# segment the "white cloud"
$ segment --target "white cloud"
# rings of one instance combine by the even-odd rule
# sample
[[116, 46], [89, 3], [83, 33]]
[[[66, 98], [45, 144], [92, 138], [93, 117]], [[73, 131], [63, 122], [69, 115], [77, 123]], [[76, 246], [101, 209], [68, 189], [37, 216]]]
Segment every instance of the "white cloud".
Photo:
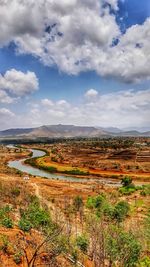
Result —
[[12, 70], [5, 71], [7, 72], [3, 75], [0, 74], [0, 89], [3, 90], [7, 91], [17, 96], [21, 96], [29, 94], [37, 90], [38, 88], [38, 80], [34, 72], [27, 71], [26, 73], [21, 72], [23, 71], [18, 71], [14, 69], [10, 69]]
[[0, 116], [5, 117], [9, 116], [7, 117], [13, 117], [14, 115], [14, 113], [10, 111], [10, 110], [5, 108], [1, 108], [0, 111]]
[[[0, 0], [0, 47], [8, 44], [12, 41], [16, 44], [18, 53], [28, 53], [37, 57], [45, 64], [49, 66], [57, 65], [60, 70], [70, 74], [77, 74], [82, 71], [95, 70], [100, 76], [111, 76], [129, 82], [138, 82], [145, 79], [150, 79], [150, 19], [148, 19], [141, 25], [135, 25], [129, 28], [123, 36], [121, 33], [119, 27], [116, 22], [115, 15], [110, 13], [107, 4], [104, 9], [104, 3], [109, 3], [114, 10], [118, 10], [118, 0], [54, 0], [22, 0]], [[119, 42], [116, 46], [112, 46], [113, 40], [119, 38]]]
[[0, 90], [0, 103], [1, 103], [5, 104], [3, 103], [8, 104], [12, 103], [16, 100], [15, 99], [11, 97], [4, 91]]
[[[149, 123], [150, 92], [150, 89], [136, 91], [131, 89], [127, 91], [122, 91], [110, 93], [101, 94], [97, 94], [96, 98], [85, 98], [83, 95], [83, 101], [78, 105], [73, 105], [64, 100], [59, 100], [63, 105], [58, 104], [59, 101], [55, 102], [49, 99], [45, 101], [41, 101], [32, 105], [28, 106], [28, 111], [24, 114], [19, 114], [15, 115], [6, 109], [3, 109], [3, 117], [0, 112], [0, 124], [4, 129], [4, 123], [6, 128], [15, 127], [31, 127], [38, 126], [46, 124], [56, 124], [60, 123], [65, 124], [104, 126], [102, 127], [114, 126], [122, 128], [131, 127], [146, 127]], [[48, 101], [53, 104], [47, 105]], [[4, 113], [5, 114], [5, 121], [4, 118]]]
[[89, 89], [85, 94], [86, 97], [88, 98], [92, 97], [96, 97], [98, 95], [98, 91], [97, 91], [94, 89]]
[[52, 100], [48, 99], [42, 99], [41, 101], [42, 105], [46, 107], [50, 107], [54, 105]]

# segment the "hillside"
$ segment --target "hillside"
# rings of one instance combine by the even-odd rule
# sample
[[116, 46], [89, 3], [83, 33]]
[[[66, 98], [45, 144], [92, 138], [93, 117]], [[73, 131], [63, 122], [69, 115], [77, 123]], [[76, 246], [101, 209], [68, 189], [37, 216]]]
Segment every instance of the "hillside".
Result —
[[0, 137], [3, 138], [17, 138], [21, 137], [30, 138], [44, 137], [51, 138], [58, 138], [63, 137], [67, 138], [80, 137], [100, 137], [121, 136], [150, 136], [150, 131], [142, 133], [137, 131], [131, 130], [133, 131], [120, 131], [115, 129], [117, 128], [110, 127], [112, 128], [93, 127], [87, 126], [83, 126], [65, 125], [59, 124], [57, 125], [44, 125], [39, 127], [33, 128], [23, 128], [9, 129], [2, 131], [0, 131]]

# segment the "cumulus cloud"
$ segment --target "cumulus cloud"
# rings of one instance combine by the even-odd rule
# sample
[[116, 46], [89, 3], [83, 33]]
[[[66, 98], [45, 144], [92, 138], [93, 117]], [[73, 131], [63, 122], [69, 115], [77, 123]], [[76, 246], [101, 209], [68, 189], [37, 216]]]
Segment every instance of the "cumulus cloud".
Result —
[[42, 99], [41, 101], [42, 105], [46, 107], [50, 107], [54, 105], [53, 101], [49, 99], [45, 98], [47, 99]]
[[[86, 99], [83, 94], [83, 101], [78, 105], [74, 105], [64, 100], [60, 100], [55, 102], [50, 99], [44, 99], [36, 103], [32, 103], [28, 107], [28, 111], [24, 114], [19, 114], [15, 115], [6, 109], [2, 109], [3, 117], [0, 112], [0, 124], [2, 128], [5, 123], [5, 128], [16, 127], [32, 127], [39, 126], [45, 124], [56, 124], [60, 123], [64, 124], [87, 125], [100, 126], [105, 127], [114, 126], [122, 128], [131, 127], [146, 127], [149, 123], [150, 90], [150, 89], [144, 90], [140, 90], [136, 91], [132, 89], [131, 90], [108, 93], [102, 94], [97, 92], [96, 98], [91, 97]], [[5, 114], [5, 120], [3, 119]], [[88, 89], [87, 93], [90, 91]]]
[[[116, 22], [115, 14], [109, 13], [109, 4], [115, 12], [118, 8], [118, 0], [60, 0], [36, 0], [38, 1], [30, 0], [23, 1], [17, 0], [0, 0], [0, 47], [9, 44], [12, 40], [16, 45], [16, 49], [18, 53], [26, 53], [31, 54], [37, 57], [45, 64], [49, 66], [57, 65], [60, 70], [70, 74], [77, 74], [82, 71], [95, 70], [100, 76], [111, 76], [129, 82], [138, 82], [144, 79], [150, 79], [150, 19], [148, 19], [141, 25], [135, 25], [129, 28], [123, 36], [121, 33], [119, 27]], [[117, 41], [115, 46], [113, 41]]]
[[1, 108], [0, 111], [0, 116], [3, 117], [8, 117], [6, 116], [10, 117], [14, 117], [14, 113], [10, 111], [10, 110], [5, 108]]
[[97, 91], [94, 89], [90, 89], [85, 93], [85, 97], [89, 98], [92, 97], [96, 97], [98, 95], [98, 91]]
[[[150, 95], [150, 89], [136, 91], [132, 89], [127, 91], [122, 91], [110, 93], [100, 94], [95, 89], [95, 94], [96, 98], [90, 97], [86, 98], [80, 105], [76, 106], [69, 104], [64, 108], [63, 106], [53, 102], [53, 106], [45, 106], [42, 110], [39, 106], [39, 108], [34, 116], [34, 122], [42, 124], [44, 119], [44, 124], [67, 123], [75, 124], [80, 125], [98, 125], [106, 127], [111, 125], [122, 128], [132, 126], [145, 126], [149, 124], [149, 117]], [[91, 91], [89, 90], [84, 94], [86, 95]], [[47, 114], [46, 118], [44, 114]], [[38, 113], [38, 120], [37, 118]]]
[[14, 69], [10, 69], [12, 70], [5, 71], [7, 72], [3, 75], [0, 74], [0, 88], [1, 90], [5, 90], [17, 96], [21, 96], [29, 94], [37, 90], [38, 88], [38, 80], [34, 72], [27, 71], [26, 73], [21, 72], [23, 71], [18, 71]]
[[15, 100], [16, 99], [11, 97], [4, 91], [0, 90], [0, 103], [1, 103], [5, 104], [3, 103], [8, 104], [13, 103]]

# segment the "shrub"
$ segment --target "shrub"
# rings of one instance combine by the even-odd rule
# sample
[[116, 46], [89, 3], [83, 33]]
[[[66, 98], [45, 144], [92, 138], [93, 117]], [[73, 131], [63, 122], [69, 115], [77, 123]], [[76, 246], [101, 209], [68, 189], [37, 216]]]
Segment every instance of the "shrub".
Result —
[[124, 195], [130, 195], [136, 191], [136, 187], [121, 187], [120, 189], [119, 187], [119, 192]]
[[13, 228], [13, 222], [11, 218], [7, 217], [5, 217], [2, 221], [2, 225], [6, 227], [7, 228]]
[[101, 194], [95, 197], [88, 197], [87, 202], [86, 204], [87, 208], [93, 208], [98, 209], [102, 208], [103, 205], [106, 200], [104, 195]]
[[135, 237], [130, 231], [130, 233], [123, 231], [123, 230], [116, 227], [112, 227], [112, 228], [108, 235], [107, 234], [106, 243], [106, 254], [111, 263], [110, 267], [111, 266], [115, 266], [113, 265], [116, 261], [119, 263], [121, 263], [121, 265], [118, 264], [117, 266], [122, 266], [126, 267], [133, 266], [137, 266], [136, 263], [137, 265], [140, 255], [141, 247], [139, 243]]
[[117, 220], [119, 222], [123, 221], [128, 214], [130, 209], [130, 207], [128, 203], [124, 201], [121, 201], [117, 203], [114, 209], [113, 216], [113, 218]]
[[19, 222], [18, 224], [19, 228], [25, 232], [28, 232], [32, 227], [32, 225], [29, 220], [26, 219], [22, 217]]
[[16, 188], [13, 188], [11, 192], [13, 196], [14, 196], [18, 197], [20, 194], [20, 190], [17, 186]]
[[126, 177], [123, 178], [121, 182], [124, 188], [125, 187], [130, 186], [132, 184], [132, 180], [131, 177], [126, 176]]
[[87, 238], [86, 237], [82, 235], [83, 236], [78, 236], [76, 240], [77, 245], [83, 253], [86, 253], [88, 248], [88, 243], [89, 243]]
[[57, 168], [52, 166], [48, 166], [50, 167], [47, 167], [47, 170], [52, 173], [53, 173], [57, 172]]
[[51, 221], [50, 218], [49, 213], [45, 210], [36, 205], [30, 205], [28, 210], [27, 211], [26, 216], [28, 219], [32, 224], [34, 228], [39, 228], [41, 226], [46, 226], [50, 225]]
[[27, 209], [25, 210], [20, 210], [22, 218], [21, 219], [19, 225], [21, 229], [25, 231], [29, 231], [31, 228], [31, 227], [39, 229], [39, 227], [49, 226], [51, 223], [51, 219], [49, 213], [47, 211], [40, 207], [39, 199], [35, 196], [30, 196], [30, 199], [31, 203]]
[[147, 186], [143, 186], [142, 191], [139, 193], [143, 196], [149, 196], [150, 194], [150, 185], [145, 185]]
[[0, 240], [1, 238], [2, 244], [0, 247], [0, 250], [3, 250], [4, 253], [7, 253], [8, 248], [9, 244], [9, 241], [7, 236], [5, 235], [1, 235]]
[[18, 252], [14, 254], [13, 259], [16, 264], [20, 264], [22, 261], [22, 253], [20, 252]]
[[150, 259], [147, 255], [147, 257], [145, 257], [140, 261], [138, 266], [141, 267], [149, 267], [150, 265]]

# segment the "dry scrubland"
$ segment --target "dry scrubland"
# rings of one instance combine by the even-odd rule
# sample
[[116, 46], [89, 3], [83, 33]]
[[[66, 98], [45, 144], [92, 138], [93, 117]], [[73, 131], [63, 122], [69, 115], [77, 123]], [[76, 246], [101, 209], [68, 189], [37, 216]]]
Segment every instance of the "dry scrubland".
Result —
[[[77, 183], [52, 180], [30, 176], [29, 181], [24, 181], [22, 173], [7, 167], [7, 161], [11, 159], [22, 158], [28, 156], [30, 152], [21, 148], [10, 149], [0, 145], [0, 259], [0, 266], [11, 267], [32, 266], [65, 266], [83, 266], [87, 267], [114, 266], [122, 267], [131, 266], [145, 267], [150, 266], [150, 191], [150, 187], [148, 184], [150, 178], [149, 147], [149, 139], [125, 139], [125, 144], [115, 139], [108, 143], [101, 143], [98, 141], [80, 141], [49, 145], [36, 145], [36, 147], [47, 150], [49, 155], [30, 163], [38, 165], [41, 164], [51, 167], [49, 171], [56, 171], [76, 174], [84, 178], [96, 172], [96, 177], [101, 176], [107, 179], [112, 178], [123, 179], [122, 188], [112, 188], [96, 182]], [[52, 169], [53, 166], [58, 169]]]

